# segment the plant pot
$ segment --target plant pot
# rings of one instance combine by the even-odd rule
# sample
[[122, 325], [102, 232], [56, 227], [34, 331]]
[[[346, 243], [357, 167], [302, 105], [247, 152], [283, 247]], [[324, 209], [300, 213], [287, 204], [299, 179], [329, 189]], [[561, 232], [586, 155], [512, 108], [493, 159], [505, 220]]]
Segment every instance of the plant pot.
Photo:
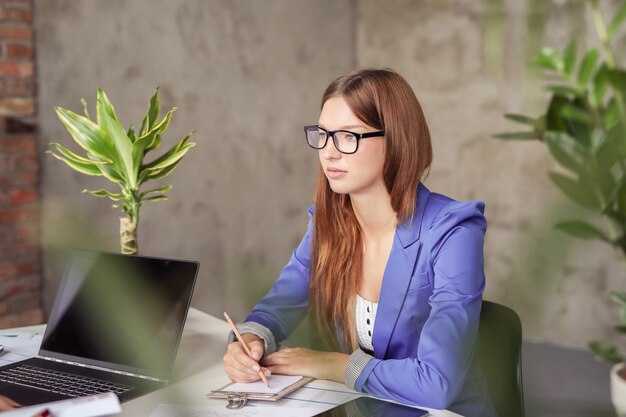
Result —
[[626, 417], [626, 363], [618, 363], [611, 368], [611, 398], [618, 417]]

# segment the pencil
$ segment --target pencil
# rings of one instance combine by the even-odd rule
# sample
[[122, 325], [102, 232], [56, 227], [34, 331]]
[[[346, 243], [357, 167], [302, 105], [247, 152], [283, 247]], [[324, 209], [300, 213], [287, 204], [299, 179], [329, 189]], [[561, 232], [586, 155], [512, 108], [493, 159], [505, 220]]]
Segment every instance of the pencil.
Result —
[[[223, 316], [227, 319], [226, 320], [229, 325], [248, 356], [252, 358], [251, 352], [238, 331], [235, 325], [230, 318], [226, 311]], [[261, 379], [268, 388], [270, 387], [269, 383], [267, 379], [262, 370], [259, 370], [258, 373]]]

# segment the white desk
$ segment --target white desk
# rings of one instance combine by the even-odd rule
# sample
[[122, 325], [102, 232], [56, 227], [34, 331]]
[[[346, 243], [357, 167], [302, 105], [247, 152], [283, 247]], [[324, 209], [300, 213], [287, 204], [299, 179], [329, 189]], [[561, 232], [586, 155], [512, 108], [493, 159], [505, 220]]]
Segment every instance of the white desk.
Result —
[[[215, 389], [229, 382], [223, 368], [222, 359], [225, 352], [225, 347], [229, 329], [224, 320], [219, 319], [191, 307], [188, 315], [174, 368], [174, 374], [172, 382], [167, 388], [130, 401], [122, 405], [122, 416], [134, 417], [149, 416], [159, 404], [212, 405], [225, 406], [225, 400], [207, 399], [206, 395], [211, 389]], [[429, 410], [434, 417], [451, 417], [459, 415], [445, 410]], [[46, 325], [40, 325], [19, 329], [26, 331], [44, 331]], [[338, 389], [346, 391], [347, 387], [341, 383], [327, 382]]]

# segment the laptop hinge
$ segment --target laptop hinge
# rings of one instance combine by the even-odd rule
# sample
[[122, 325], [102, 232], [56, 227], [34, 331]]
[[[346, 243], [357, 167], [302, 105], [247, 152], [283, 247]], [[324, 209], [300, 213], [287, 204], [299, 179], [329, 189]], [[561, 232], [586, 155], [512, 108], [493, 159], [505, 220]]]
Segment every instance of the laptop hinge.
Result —
[[64, 360], [43, 356], [38, 356], [39, 358], [52, 361], [81, 367], [109, 372], [122, 375], [134, 377], [157, 382], [161, 382], [166, 384], [170, 381], [144, 375], [127, 372], [92, 365], [81, 363]]

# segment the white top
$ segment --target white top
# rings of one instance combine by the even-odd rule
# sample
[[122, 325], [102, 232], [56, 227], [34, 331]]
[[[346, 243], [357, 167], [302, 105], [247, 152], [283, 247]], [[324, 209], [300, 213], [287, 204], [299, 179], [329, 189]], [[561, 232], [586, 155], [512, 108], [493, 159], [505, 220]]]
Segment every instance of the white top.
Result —
[[375, 303], [364, 298], [357, 294], [356, 301], [356, 328], [359, 345], [363, 349], [373, 351], [372, 336], [374, 328], [374, 325], [378, 303]]

